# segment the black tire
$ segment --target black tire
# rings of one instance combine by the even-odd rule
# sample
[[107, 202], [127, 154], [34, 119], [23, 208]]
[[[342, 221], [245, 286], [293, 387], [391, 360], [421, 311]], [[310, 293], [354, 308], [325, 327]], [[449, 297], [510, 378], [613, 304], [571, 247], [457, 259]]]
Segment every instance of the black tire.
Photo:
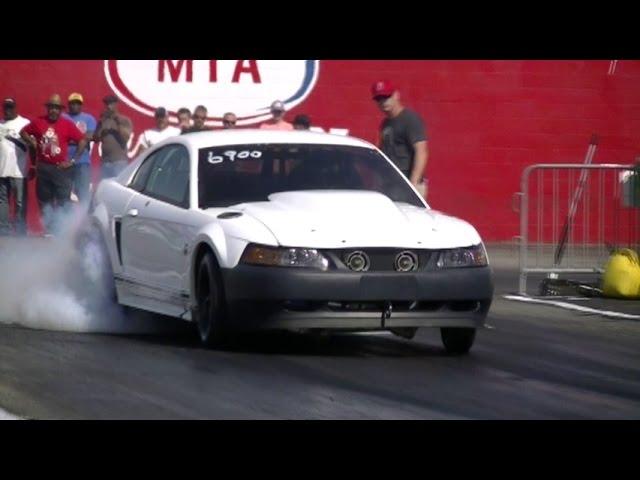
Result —
[[441, 336], [443, 344], [448, 354], [455, 355], [460, 355], [467, 354], [471, 348], [474, 342], [476, 334], [476, 328], [441, 328]]
[[221, 277], [217, 263], [212, 253], [205, 253], [198, 266], [196, 275], [195, 292], [197, 307], [193, 315], [201, 341], [205, 346], [216, 347], [225, 345], [229, 340], [229, 333], [226, 327], [226, 311]]

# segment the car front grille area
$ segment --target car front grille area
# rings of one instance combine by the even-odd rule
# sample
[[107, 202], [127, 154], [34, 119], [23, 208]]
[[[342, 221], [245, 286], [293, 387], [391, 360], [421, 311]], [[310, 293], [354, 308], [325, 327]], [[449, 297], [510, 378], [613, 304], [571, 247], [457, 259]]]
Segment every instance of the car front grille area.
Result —
[[[388, 302], [326, 301], [284, 301], [281, 306], [284, 310], [296, 312], [330, 311], [337, 312], [382, 312], [386, 307]], [[394, 312], [436, 312], [440, 311], [463, 312], [475, 312], [481, 310], [481, 301], [392, 301], [390, 302]]]
[[350, 249], [323, 250], [322, 253], [329, 257], [338, 269], [360, 272], [409, 272], [434, 268], [431, 264], [437, 259], [437, 250], [402, 249], [392, 248], [354, 248]]

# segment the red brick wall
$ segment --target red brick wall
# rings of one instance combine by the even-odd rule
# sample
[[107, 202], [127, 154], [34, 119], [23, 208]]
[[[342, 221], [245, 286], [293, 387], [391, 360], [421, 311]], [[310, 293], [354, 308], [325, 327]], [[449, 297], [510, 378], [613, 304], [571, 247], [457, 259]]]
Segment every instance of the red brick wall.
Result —
[[[347, 128], [351, 134], [374, 142], [381, 115], [369, 97], [369, 85], [378, 78], [388, 78], [398, 85], [406, 104], [419, 112], [428, 124], [430, 143], [430, 158], [427, 172], [430, 182], [430, 203], [434, 208], [470, 220], [487, 241], [506, 241], [518, 234], [518, 216], [511, 211], [511, 195], [518, 190], [521, 172], [528, 164], [552, 162], [582, 162], [592, 133], [598, 133], [601, 139], [594, 163], [631, 163], [640, 152], [640, 61], [618, 60], [614, 74], [608, 74], [612, 61], [328, 61], [321, 61], [317, 84], [307, 99], [288, 114], [289, 120], [297, 113], [309, 113], [314, 125], [326, 128]], [[64, 96], [79, 90], [85, 97], [85, 110], [96, 115], [101, 111], [101, 99], [110, 89], [105, 78], [103, 60], [89, 61], [0, 61], [0, 96], [16, 95], [22, 115], [30, 117], [43, 113], [42, 103], [52, 93], [57, 92]], [[133, 119], [136, 135], [152, 125], [153, 120], [121, 104], [121, 111]], [[39, 230], [38, 213], [32, 196], [29, 222], [32, 229]]]

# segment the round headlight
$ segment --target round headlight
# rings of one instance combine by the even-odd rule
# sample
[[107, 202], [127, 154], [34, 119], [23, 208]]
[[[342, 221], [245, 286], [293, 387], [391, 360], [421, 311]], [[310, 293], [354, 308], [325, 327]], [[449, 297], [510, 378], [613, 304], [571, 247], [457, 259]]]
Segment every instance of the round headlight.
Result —
[[345, 262], [348, 268], [354, 271], [359, 272], [368, 270], [370, 265], [370, 260], [366, 253], [361, 251], [356, 251], [351, 253], [346, 257]]
[[408, 272], [416, 270], [418, 267], [418, 260], [417, 256], [413, 252], [407, 251], [403, 251], [397, 255], [395, 259], [394, 266], [395, 270], [401, 272]]

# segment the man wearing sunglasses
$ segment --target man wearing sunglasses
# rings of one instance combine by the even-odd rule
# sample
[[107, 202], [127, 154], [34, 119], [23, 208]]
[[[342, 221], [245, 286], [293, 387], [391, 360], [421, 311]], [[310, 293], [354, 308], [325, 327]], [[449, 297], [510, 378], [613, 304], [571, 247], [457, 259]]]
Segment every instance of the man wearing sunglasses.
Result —
[[210, 130], [210, 128], [206, 127], [205, 124], [207, 117], [208, 112], [206, 106], [200, 105], [196, 107], [192, 116], [193, 125], [191, 127], [183, 129], [182, 134], [191, 133]]
[[374, 83], [371, 88], [372, 98], [376, 103], [385, 116], [380, 126], [379, 147], [404, 174], [421, 194], [425, 199], [427, 194], [427, 183], [424, 174], [428, 158], [428, 141], [425, 124], [416, 112], [404, 106], [401, 101], [399, 92], [389, 81], [383, 80]]
[[[68, 208], [73, 184], [73, 167], [80, 158], [87, 145], [88, 141], [84, 133], [80, 131], [72, 121], [61, 116], [63, 105], [60, 95], [55, 94], [51, 96], [45, 105], [48, 114], [35, 119], [21, 130], [20, 135], [23, 140], [34, 148], [36, 152], [36, 160], [37, 176], [36, 193], [43, 216], [43, 222], [47, 232], [55, 231], [58, 226], [59, 216], [55, 213], [59, 210]], [[71, 141], [77, 144], [77, 148], [73, 157], [68, 157], [69, 145]]]
[[224, 114], [222, 122], [223, 124], [223, 129], [235, 129], [237, 120], [237, 118], [235, 114], [231, 112], [228, 112]]

